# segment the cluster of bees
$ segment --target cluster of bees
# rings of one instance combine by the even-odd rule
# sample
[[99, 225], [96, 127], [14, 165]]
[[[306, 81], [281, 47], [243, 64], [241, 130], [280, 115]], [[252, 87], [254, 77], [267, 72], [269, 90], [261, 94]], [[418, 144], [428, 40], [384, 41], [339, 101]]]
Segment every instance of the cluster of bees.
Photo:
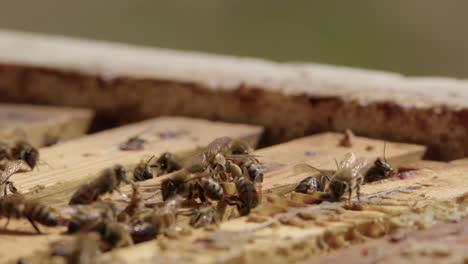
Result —
[[[60, 256], [70, 263], [78, 251], [69, 247], [80, 245], [79, 241], [89, 240], [91, 236], [98, 236], [99, 251], [105, 251], [153, 239], [160, 235], [183, 230], [177, 226], [179, 216], [186, 216], [190, 225], [196, 228], [219, 223], [226, 217], [228, 209], [240, 216], [246, 215], [261, 202], [261, 185], [264, 173], [269, 165], [263, 165], [252, 153], [252, 149], [247, 143], [227, 137], [214, 139], [207, 147], [188, 158], [183, 159], [174, 154], [167, 152], [139, 164], [133, 170], [132, 177], [127, 177], [127, 170], [121, 165], [106, 169], [95, 179], [81, 186], [72, 196], [68, 205], [59, 209], [52, 209], [38, 202], [28, 201], [18, 194], [10, 177], [21, 169], [25, 162], [33, 170], [39, 158], [39, 152], [25, 142], [0, 146], [0, 160], [8, 161], [1, 175], [0, 187], [4, 194], [0, 201], [0, 216], [8, 218], [26, 218], [39, 234], [41, 232], [36, 223], [48, 226], [66, 225], [68, 234], [78, 234], [76, 243], [57, 243], [52, 252], [53, 256]], [[396, 172], [384, 159], [377, 158], [369, 167], [367, 159], [357, 157], [350, 151], [338, 165], [336, 170], [321, 170], [307, 164], [299, 164], [294, 167], [295, 173], [307, 172], [314, 175], [303, 179], [295, 188], [296, 192], [305, 193], [320, 192], [324, 200], [339, 201], [346, 193], [349, 201], [354, 191], [359, 199], [360, 185], [390, 177]], [[141, 194], [144, 188], [151, 188], [159, 202], [151, 203]], [[104, 195], [115, 191], [122, 194], [123, 200], [102, 199]], [[130, 198], [122, 193], [119, 188], [123, 183], [128, 184], [133, 188]], [[144, 181], [164, 175], [159, 184], [144, 185]], [[14, 194], [6, 196], [8, 189]]]
[[[40, 234], [36, 223], [48, 226], [66, 225], [70, 234], [98, 234], [101, 252], [153, 239], [160, 235], [184, 230], [178, 224], [178, 217], [183, 215], [190, 225], [197, 228], [220, 223], [229, 212], [233, 215], [246, 215], [260, 203], [264, 167], [252, 153], [252, 149], [247, 143], [227, 137], [214, 139], [206, 148], [187, 158], [183, 159], [174, 154], [167, 152], [157, 158], [153, 157], [137, 165], [131, 174], [121, 165], [116, 165], [103, 171], [98, 177], [78, 188], [69, 201], [68, 205], [52, 209], [39, 203], [26, 201], [19, 195], [11, 195], [4, 198], [0, 204], [0, 213], [7, 218], [27, 218]], [[157, 202], [150, 202], [143, 195], [143, 189], [150, 189], [159, 198]], [[68, 260], [70, 256], [62, 252], [73, 252], [73, 250], [64, 250], [62, 242], [60, 250], [53, 250], [53, 255], [62, 257]], [[119, 188], [123, 183], [132, 186], [131, 198], [121, 193]], [[166, 174], [159, 184], [144, 185], [146, 180]], [[123, 199], [104, 198], [104, 195], [113, 193], [114, 191], [122, 194]], [[23, 208], [21, 214], [17, 209]], [[10, 169], [12, 173], [18, 170]]]
[[367, 183], [382, 180], [391, 177], [395, 174], [395, 169], [386, 161], [384, 153], [384, 158], [377, 158], [371, 166], [368, 166], [368, 160], [364, 158], [357, 158], [353, 152], [348, 152], [342, 161], [337, 163], [337, 170], [321, 170], [310, 165], [306, 164], [299, 164], [294, 167], [296, 173], [302, 173], [306, 172], [315, 174], [312, 176], [308, 176], [301, 181], [296, 187], [295, 192], [303, 193], [320, 192], [324, 200], [339, 201], [342, 196], [346, 193], [348, 194], [348, 201], [350, 201], [353, 192], [356, 192], [357, 199], [360, 200], [360, 186]]

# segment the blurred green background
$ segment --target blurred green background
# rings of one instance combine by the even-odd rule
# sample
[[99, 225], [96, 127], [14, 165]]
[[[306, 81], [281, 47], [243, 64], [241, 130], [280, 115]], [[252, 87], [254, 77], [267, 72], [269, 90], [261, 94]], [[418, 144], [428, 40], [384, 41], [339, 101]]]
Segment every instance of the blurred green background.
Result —
[[29, 31], [51, 33], [87, 38], [108, 40], [177, 49], [266, 58], [278, 61], [305, 61], [394, 71], [412, 75], [437, 75], [461, 77], [468, 77], [468, 1], [415, 0], [411, 1], [403, 0], [381, 1], [376, 0], [358, 1], [282, 1], [278, 0], [264, 1], [224, 1], [206, 0], [160, 1], [124, 0], [72, 1], [47, 0], [35, 1], [1, 1], [0, 18], [0, 28], [16, 29]]

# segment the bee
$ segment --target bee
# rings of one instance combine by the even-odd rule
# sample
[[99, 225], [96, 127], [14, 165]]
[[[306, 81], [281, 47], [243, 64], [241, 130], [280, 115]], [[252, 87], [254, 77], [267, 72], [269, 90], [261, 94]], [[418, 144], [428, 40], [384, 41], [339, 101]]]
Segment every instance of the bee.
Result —
[[229, 145], [230, 154], [240, 155], [244, 154], [245, 155], [249, 154], [253, 152], [253, 148], [247, 143], [245, 141], [237, 140], [232, 140], [230, 144]]
[[364, 177], [364, 183], [366, 183], [380, 180], [388, 178], [394, 175], [395, 171], [393, 167], [388, 163], [385, 157], [385, 154], [386, 144], [384, 143], [383, 159], [379, 158], [377, 158], [371, 167], [365, 172]]
[[176, 155], [169, 152], [164, 152], [158, 159], [155, 166], [158, 167], [161, 173], [159, 175], [170, 173], [178, 170], [182, 169], [182, 160]]
[[163, 200], [167, 200], [174, 195], [180, 195], [188, 199], [192, 199], [198, 197], [204, 202], [208, 198], [212, 200], [222, 200], [224, 197], [224, 192], [223, 188], [219, 182], [206, 174], [192, 174], [185, 170], [181, 170], [181, 171], [164, 180], [161, 184], [161, 191]]
[[361, 170], [367, 165], [367, 159], [363, 158], [357, 159], [354, 153], [350, 152], [345, 155], [345, 157], [338, 165], [337, 171], [333, 175], [327, 188], [330, 192], [332, 196], [335, 200], [339, 200], [346, 191], [348, 194], [348, 201], [350, 201], [352, 193], [355, 189], [359, 201], [360, 197], [360, 185], [362, 184], [363, 178], [361, 174]]
[[96, 234], [82, 234], [73, 239], [58, 241], [51, 244], [51, 255], [54, 256], [62, 257], [65, 259], [65, 263], [74, 264], [92, 264], [97, 263], [97, 259], [100, 252], [98, 244], [98, 239]]
[[17, 160], [23, 160], [32, 170], [37, 165], [39, 158], [39, 151], [27, 142], [25, 141], [9, 142], [11, 141], [0, 141], [0, 159]]
[[54, 212], [47, 206], [44, 205], [37, 202], [28, 201], [24, 200], [23, 196], [16, 194], [11, 196], [0, 198], [0, 216], [7, 217], [7, 225], [6, 223], [5, 228], [7, 227], [11, 217], [18, 218], [25, 218], [29, 221], [36, 231], [38, 233], [42, 233], [36, 224], [37, 222], [43, 225], [48, 226], [58, 226], [58, 218]]
[[146, 163], [142, 163], [135, 167], [134, 171], [133, 172], [133, 179], [136, 181], [142, 181], [150, 179], [154, 177], [154, 173], [152, 168], [157, 166], [151, 165], [149, 165], [149, 164], [154, 157], [153, 155]]
[[298, 174], [306, 172], [315, 174], [317, 175], [307, 177], [300, 181], [296, 187], [294, 192], [303, 193], [307, 193], [310, 191], [322, 192], [325, 191], [325, 188], [330, 179], [336, 171], [328, 170], [321, 170], [307, 164], [297, 164], [294, 168], [294, 173]]
[[135, 242], [140, 242], [149, 240], [154, 238], [172, 228], [176, 224], [177, 216], [177, 210], [185, 199], [183, 197], [176, 195], [165, 201], [163, 205], [159, 207], [154, 208], [151, 212], [143, 216], [139, 222], [134, 224], [131, 229], [131, 235]]
[[202, 151], [198, 153], [186, 161], [185, 167], [188, 171], [193, 173], [205, 171], [208, 167], [212, 165], [215, 159], [219, 160], [221, 157], [217, 154], [234, 154], [240, 153], [244, 154], [252, 150], [247, 143], [227, 137], [222, 137], [214, 140]]
[[249, 214], [251, 209], [255, 208], [260, 202], [260, 196], [257, 189], [261, 190], [261, 187], [256, 189], [256, 186], [251, 180], [244, 176], [242, 170], [239, 166], [235, 164], [230, 162], [230, 169], [235, 179], [234, 180], [235, 185], [238, 195], [237, 200], [241, 203], [237, 204], [239, 213], [242, 216]]
[[96, 222], [104, 220], [115, 220], [118, 209], [114, 203], [108, 202], [97, 201], [85, 207], [80, 208], [73, 213], [68, 223], [68, 233], [73, 233], [77, 232], [81, 230], [86, 230], [91, 228]]
[[108, 243], [111, 248], [117, 248], [126, 246], [133, 245], [133, 241], [130, 233], [126, 230], [124, 226], [117, 222], [113, 221], [103, 220], [94, 225], [91, 230], [99, 233], [102, 239], [103, 240]]
[[9, 178], [15, 173], [20, 170], [23, 164], [23, 160], [18, 160], [9, 163], [3, 171], [0, 177], [0, 190], [3, 189], [4, 196], [8, 195], [7, 194], [7, 189], [9, 189], [12, 193], [16, 193], [18, 192], [12, 181], [9, 181]]
[[219, 208], [217, 208], [213, 205], [208, 203], [203, 203], [197, 208], [195, 208], [183, 214], [190, 217], [189, 223], [192, 227], [197, 228], [203, 227], [207, 225], [213, 224], [217, 224], [216, 225], [220, 223], [222, 219], [222, 215], [220, 212]]
[[106, 193], [111, 193], [115, 190], [119, 191], [118, 188], [122, 181], [126, 183], [131, 183], [126, 176], [126, 172], [125, 168], [120, 165], [116, 165], [115, 167], [107, 169], [98, 177], [90, 182], [83, 184], [73, 195], [69, 203], [70, 205], [75, 204], [87, 204], [91, 203], [96, 200], [102, 195]]

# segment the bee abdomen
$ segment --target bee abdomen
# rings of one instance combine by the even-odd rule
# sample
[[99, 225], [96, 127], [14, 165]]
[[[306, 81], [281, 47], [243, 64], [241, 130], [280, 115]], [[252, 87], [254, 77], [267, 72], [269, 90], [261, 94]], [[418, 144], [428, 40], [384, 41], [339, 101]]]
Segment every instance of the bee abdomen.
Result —
[[135, 181], [142, 181], [150, 179], [154, 177], [153, 171], [152, 171], [151, 167], [145, 164], [144, 164], [137, 166], [134, 170], [133, 176]]
[[216, 181], [210, 178], [207, 179], [205, 178], [201, 180], [201, 184], [205, 193], [207, 197], [213, 200], [222, 200], [224, 197], [224, 191], [221, 185]]
[[38, 203], [28, 203], [30, 204], [26, 204], [25, 215], [26, 216], [44, 225], [49, 226], [55, 226], [59, 223], [56, 216], [48, 207]]
[[295, 192], [302, 193], [307, 193], [308, 190], [321, 191], [321, 187], [319, 183], [315, 177], [311, 176], [305, 178], [296, 186], [295, 191]]

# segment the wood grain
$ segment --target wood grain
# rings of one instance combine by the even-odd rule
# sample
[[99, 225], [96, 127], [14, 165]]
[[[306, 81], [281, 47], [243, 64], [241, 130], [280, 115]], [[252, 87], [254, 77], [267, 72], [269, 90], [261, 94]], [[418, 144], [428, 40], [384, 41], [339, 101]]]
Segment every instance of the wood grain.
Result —
[[63, 140], [73, 139], [83, 135], [87, 132], [93, 117], [93, 111], [79, 108], [42, 106], [33, 105], [11, 104], [0, 104], [0, 138], [5, 139], [17, 140], [26, 137], [26, 140], [37, 147], [43, 146], [47, 137], [58, 137]]
[[265, 142], [276, 143], [319, 132], [352, 130], [358, 135], [403, 142], [411, 142], [430, 146], [428, 155], [438, 159], [449, 160], [468, 156], [468, 142], [464, 140], [468, 130], [466, 124], [467, 114], [468, 82], [455, 79], [406, 77], [399, 74], [304, 63], [278, 63], [257, 59], [222, 56], [135, 46], [2, 30], [0, 34], [0, 89], [2, 101], [88, 107], [96, 110], [98, 118], [114, 124], [144, 119], [161, 115], [178, 115], [260, 125], [267, 129]]

